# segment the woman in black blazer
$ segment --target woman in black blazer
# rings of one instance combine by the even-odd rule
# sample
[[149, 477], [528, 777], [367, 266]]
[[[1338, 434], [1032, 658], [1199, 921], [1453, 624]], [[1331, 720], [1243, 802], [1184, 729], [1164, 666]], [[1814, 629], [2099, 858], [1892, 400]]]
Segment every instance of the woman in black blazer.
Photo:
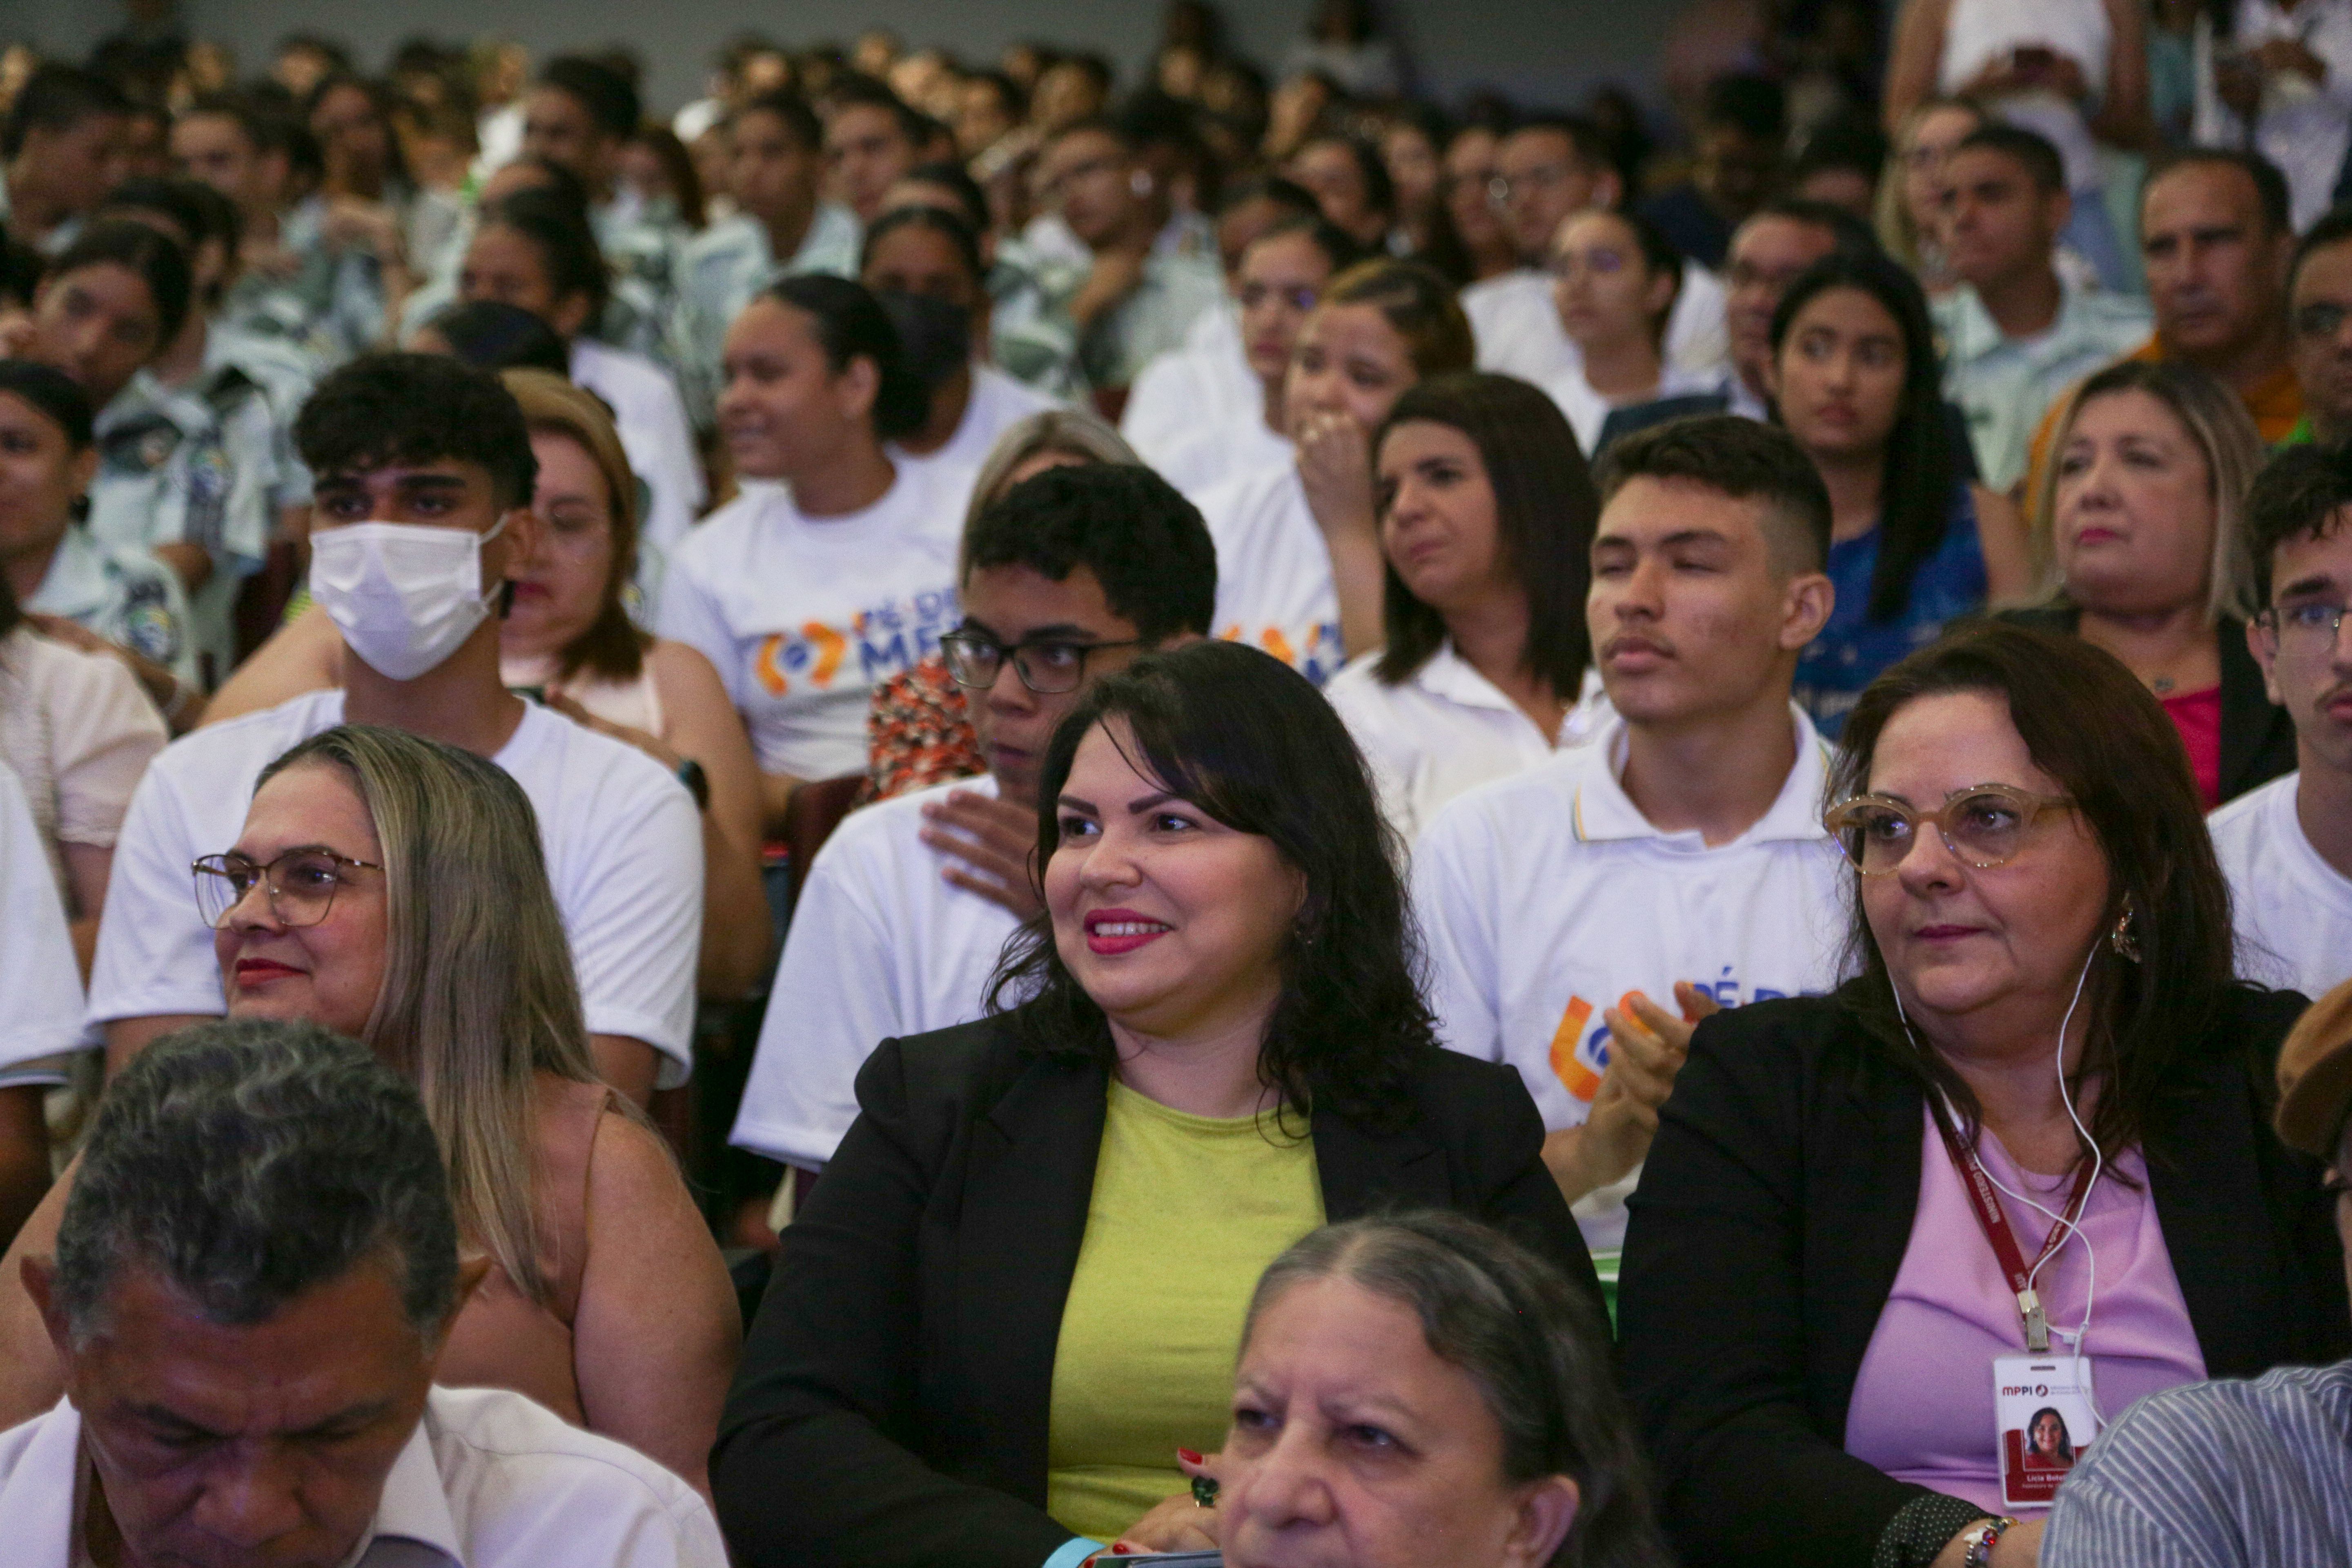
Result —
[[[2100, 1258], [2088, 1351], [2104, 1419], [2163, 1377], [2249, 1376], [2278, 1363], [2334, 1359], [2347, 1350], [2344, 1273], [2321, 1167], [2268, 1135], [2273, 1056], [2304, 998], [2232, 984], [2227, 899], [2178, 741], [2159, 706], [2117, 661], [2075, 639], [1995, 626], [1911, 656], [1866, 691], [1850, 720], [1829, 823], [1856, 866], [1858, 975], [1832, 995], [1752, 1005], [1702, 1024], [1668, 1104], [1632, 1213], [1619, 1304], [1624, 1374], [1658, 1470], [1663, 1516], [1687, 1568], [1766, 1563], [1949, 1568], [1990, 1531], [1994, 1568], [2034, 1562], [2041, 1513], [2004, 1499], [1996, 1439], [1993, 1356], [2026, 1353], [2029, 1327], [1966, 1192], [1969, 1167], [2041, 1186], [2052, 1209], [2088, 1180], [2082, 1225], [2033, 1279], [2058, 1352], [2082, 1321], [2089, 1248]], [[2056, 1226], [2005, 1194], [1997, 1201], [2028, 1265]], [[2124, 1314], [2136, 1323], [2133, 1365], [2116, 1362]]]
[[[1218, 1441], [1242, 1311], [1271, 1236], [1387, 1209], [1444, 1207], [1506, 1227], [1601, 1300], [1580, 1233], [1541, 1162], [1542, 1124], [1516, 1073], [1439, 1048], [1412, 978], [1402, 897], [1367, 773], [1338, 718], [1307, 680], [1266, 655], [1229, 643], [1199, 643], [1104, 679], [1059, 728], [1043, 767], [1039, 868], [1045, 909], [1009, 950], [998, 997], [1026, 999], [978, 1023], [880, 1046], [858, 1076], [860, 1116], [784, 1238], [773, 1284], [752, 1329], [713, 1460], [718, 1507], [737, 1563], [1068, 1568], [1117, 1537], [1155, 1549], [1214, 1542], [1217, 1513], [1186, 1497], [1176, 1446]], [[1055, 1479], [1085, 1466], [1058, 1422], [1057, 1358], [1080, 1309], [1097, 1334], [1119, 1298], [1087, 1258], [1116, 1242], [1131, 1259], [1137, 1314], [1202, 1296], [1188, 1387], [1212, 1378], [1215, 1424], [1160, 1426], [1149, 1384], [1132, 1418], [1165, 1446], [1160, 1502], [1130, 1522], [1085, 1534], [1046, 1511]], [[1185, 1193], [1167, 1193], [1168, 1231], [1107, 1197], [1139, 1105], [1155, 1126], [1218, 1130], [1254, 1117], [1237, 1158], [1288, 1150], [1307, 1208], [1276, 1206], [1234, 1240], [1183, 1226]], [[1164, 1346], [1138, 1342], [1138, 1366]]]

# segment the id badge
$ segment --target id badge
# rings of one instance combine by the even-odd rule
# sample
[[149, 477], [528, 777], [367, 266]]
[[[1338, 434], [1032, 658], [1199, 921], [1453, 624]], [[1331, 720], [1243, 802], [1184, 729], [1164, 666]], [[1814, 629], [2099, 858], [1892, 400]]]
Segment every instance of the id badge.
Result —
[[2009, 1355], [1995, 1358], [1993, 1368], [1996, 1399], [1996, 1448], [2000, 1460], [2005, 1508], [2048, 1508], [2061, 1482], [2098, 1432], [2098, 1423], [2093, 1400], [2091, 1363], [2070, 1353], [2053, 1356]]

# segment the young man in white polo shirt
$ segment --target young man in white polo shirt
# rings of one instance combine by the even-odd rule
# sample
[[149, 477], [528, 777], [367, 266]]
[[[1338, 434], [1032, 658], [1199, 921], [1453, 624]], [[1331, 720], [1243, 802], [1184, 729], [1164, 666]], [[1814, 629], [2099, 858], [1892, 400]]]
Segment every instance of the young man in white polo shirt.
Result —
[[2284, 449], [2259, 476], [2248, 499], [2246, 531], [2261, 611], [2247, 626], [2248, 645], [2264, 670], [2270, 697], [2287, 710], [2297, 731], [2299, 769], [2241, 797], [2209, 818], [2217, 854], [2231, 887], [2241, 975], [2317, 997], [2352, 975], [2352, 642], [2341, 626], [2352, 592], [2352, 463], [2343, 448], [2301, 446]]
[[1782, 429], [1727, 415], [1674, 422], [1620, 441], [1603, 462], [1587, 616], [1597, 667], [1615, 714], [1585, 746], [1456, 798], [1425, 828], [1413, 855], [1413, 901], [1425, 932], [1441, 1037], [1455, 1050], [1517, 1066], [1550, 1130], [1544, 1155], [1598, 1255], [1622, 1246], [1624, 1205], [1696, 1020], [1722, 1005], [1829, 987], [1841, 936], [1838, 852], [1820, 825], [1827, 751], [1790, 696], [1798, 655], [1828, 618], [1834, 593], [1823, 571], [1832, 527], [1829, 499], [1814, 468]]
[[848, 817], [814, 859], [796, 906], [731, 1142], [798, 1168], [821, 1169], [857, 1113], [854, 1081], [867, 1056], [882, 1039], [940, 1029], [980, 1016], [1003, 943], [1037, 906], [1028, 868], [1037, 831], [1036, 781], [1053, 731], [1089, 682], [1125, 667], [1142, 653], [1206, 635], [1214, 608], [1215, 550], [1198, 510], [1152, 471], [1132, 465], [1055, 467], [1020, 484], [977, 517], [963, 540], [962, 623], [942, 639], [951, 671], [964, 687], [989, 774], [890, 799]]
[[352, 362], [322, 383], [297, 423], [301, 457], [315, 477], [311, 590], [346, 640], [345, 685], [196, 731], [160, 753], [137, 788], [120, 833], [90, 984], [89, 1023], [104, 1026], [110, 1066], [118, 1069], [152, 1037], [225, 1007], [212, 935], [195, 905], [190, 863], [236, 841], [261, 768], [298, 742], [344, 721], [401, 728], [490, 758], [516, 777], [536, 810], [551, 883], [570, 939], [594, 1056], [606, 1079], [641, 1102], [656, 1088], [684, 1081], [688, 1065], [704, 874], [700, 826], [688, 789], [640, 752], [509, 694], [499, 679], [498, 609], [508, 568], [529, 556], [538, 524], [529, 507], [536, 465], [519, 406], [495, 377], [441, 356], [380, 354]]

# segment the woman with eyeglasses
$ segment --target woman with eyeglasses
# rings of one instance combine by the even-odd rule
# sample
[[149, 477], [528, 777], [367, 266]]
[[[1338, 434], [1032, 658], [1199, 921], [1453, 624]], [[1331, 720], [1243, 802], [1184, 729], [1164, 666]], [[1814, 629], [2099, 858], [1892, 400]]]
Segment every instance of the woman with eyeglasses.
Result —
[[1235, 273], [1240, 333], [1245, 360], [1260, 389], [1259, 405], [1244, 419], [1216, 421], [1170, 444], [1152, 465], [1181, 491], [1195, 498], [1214, 485], [1265, 466], [1290, 461], [1294, 453], [1285, 400], [1286, 384], [1298, 336], [1329, 279], [1353, 264], [1363, 252], [1354, 240], [1324, 219], [1299, 216], [1280, 220], [1246, 246]]
[[1572, 1218], [1540, 1159], [1541, 1123], [1517, 1074], [1441, 1048], [1419, 991], [1405, 900], [1366, 769], [1336, 713], [1305, 678], [1256, 649], [1205, 639], [1147, 658], [1084, 689], [1038, 760], [1035, 884], [1043, 907], [1005, 947], [989, 1016], [876, 1047], [856, 1078], [857, 1115], [791, 1226], [714, 1453], [714, 1488], [738, 1564], [905, 1568], [952, 1560], [980, 1568], [1062, 1568], [1110, 1544], [1153, 1551], [1216, 1544], [1220, 1512], [1197, 1505], [1188, 1483], [1228, 1428], [1234, 1352], [1259, 1272], [1318, 1226], [1390, 1207], [1445, 1208], [1513, 1230], [1598, 1310], [1598, 1286]]
[[[435, 1381], [516, 1389], [575, 1424], [635, 1447], [708, 1493], [706, 1458], [740, 1343], [740, 1316], [722, 1260], [666, 1144], [593, 1068], [571, 958], [528, 798], [505, 771], [474, 755], [395, 730], [340, 725], [296, 746], [264, 771], [236, 844], [194, 864], [193, 895], [214, 933], [229, 1016], [309, 1020], [355, 1038], [419, 1083], [448, 1167], [453, 1203], [466, 1246], [490, 1258], [491, 1270], [455, 1320]], [[19, 1255], [51, 1249], [71, 1175], [55, 1187], [12, 1247], [0, 1296], [0, 1422], [26, 1419], [58, 1398], [58, 1368], [37, 1314], [17, 1281]]]
[[2000, 1418], [1995, 1383], [2076, 1381], [2078, 1353], [2091, 1393], [2068, 1414], [2104, 1422], [2155, 1390], [2342, 1356], [2349, 1346], [2342, 1254], [2321, 1164], [2269, 1135], [2272, 1060], [2306, 999], [2234, 983], [2229, 902], [2179, 740], [2158, 701], [2119, 662], [2081, 640], [1999, 624], [1954, 637], [1898, 662], [1866, 690], [1847, 721], [1825, 824], [1853, 866], [1853, 977], [1830, 995], [1756, 1003], [1702, 1022], [1660, 1121], [1628, 1234], [1619, 1301], [1625, 1377], [1658, 1470], [1664, 1518], [1685, 1562], [2011, 1568], [2034, 1562], [2047, 1500], [2018, 1475], [2032, 1401]]
[[2123, 361], [2084, 380], [2062, 408], [2035, 507], [2032, 538], [2042, 590], [2041, 604], [2004, 613], [2007, 619], [2084, 638], [2119, 658], [2161, 703], [2188, 751], [2201, 799], [2210, 810], [2297, 767], [2293, 719], [2272, 700], [2246, 638], [2252, 571], [2244, 539], [2243, 503], [2267, 454], [2241, 399], [2206, 374], [2187, 363]]
[[1562, 225], [1549, 251], [1554, 301], [1564, 332], [1577, 349], [1576, 363], [1545, 380], [1544, 390], [1560, 405], [1587, 459], [1596, 460], [1608, 440], [1633, 421], [1643, 423], [1690, 414], [1722, 412], [1729, 400], [1720, 371], [1696, 374], [1667, 362], [1664, 335], [1684, 280], [1684, 259], [1656, 225], [1635, 214], [1596, 208], [1575, 215]]

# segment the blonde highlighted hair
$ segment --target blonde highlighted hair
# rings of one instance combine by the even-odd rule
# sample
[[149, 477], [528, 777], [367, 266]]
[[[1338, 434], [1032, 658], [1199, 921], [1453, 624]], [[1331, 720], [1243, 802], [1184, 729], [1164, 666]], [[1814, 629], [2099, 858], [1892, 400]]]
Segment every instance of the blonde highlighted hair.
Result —
[[528, 1299], [547, 1305], [555, 1265], [536, 1211], [536, 1076], [541, 1073], [577, 1082], [597, 1082], [568, 942], [549, 881], [534, 810], [520, 785], [498, 765], [458, 749], [394, 729], [343, 724], [303, 742], [269, 764], [259, 783], [298, 765], [335, 767], [352, 784], [371, 817], [381, 849], [387, 897], [384, 980], [361, 1039], [380, 1059], [416, 1082], [441, 1147], [460, 1234], [490, 1255]]
[[530, 434], [558, 436], [580, 447], [598, 470], [606, 487], [613, 551], [596, 619], [560, 652], [557, 679], [569, 679], [584, 668], [613, 681], [635, 679], [653, 639], [631, 620], [623, 594], [635, 576], [641, 522], [638, 479], [630, 466], [609, 410], [594, 395], [548, 371], [515, 367], [500, 373], [500, 381], [516, 399]]
[[2230, 616], [2244, 621], [2255, 613], [2252, 563], [2245, 542], [2244, 503], [2254, 479], [2267, 458], [2267, 449], [2241, 397], [2208, 374], [2187, 363], [2123, 360], [2080, 382], [2063, 403], [2032, 501], [2032, 552], [2036, 583], [2044, 602], [2061, 599], [2065, 589], [2055, 550], [2057, 493], [2067, 445], [2083, 407], [2099, 397], [2131, 392], [2144, 393], [2166, 406], [2197, 444], [2206, 462], [2214, 516], [2214, 536], [2209, 562], [2207, 615], [2210, 622]]

